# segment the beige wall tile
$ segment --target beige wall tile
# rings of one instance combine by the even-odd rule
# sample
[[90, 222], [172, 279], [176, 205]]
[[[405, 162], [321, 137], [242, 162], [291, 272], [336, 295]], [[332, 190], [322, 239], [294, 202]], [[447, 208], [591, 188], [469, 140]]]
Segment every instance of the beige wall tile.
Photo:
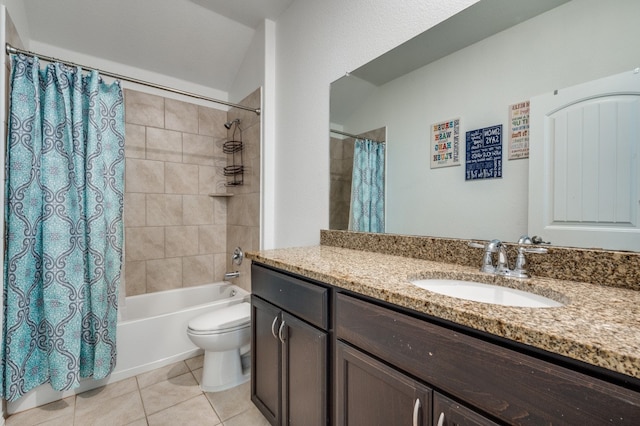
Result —
[[127, 123], [125, 131], [125, 154], [126, 158], [139, 158], [144, 159], [146, 154], [145, 145], [146, 147], [146, 130], [145, 126]]
[[193, 195], [185, 195], [183, 198], [183, 224], [188, 225], [205, 225], [214, 223], [214, 205], [215, 199], [209, 196]]
[[146, 201], [145, 194], [139, 193], [124, 193], [124, 221], [125, 227], [142, 226], [146, 226]]
[[131, 296], [146, 293], [146, 261], [125, 261], [125, 280], [126, 296]]
[[143, 227], [139, 228], [126, 228], [125, 247], [126, 260], [139, 260], [160, 259], [164, 257], [164, 245], [165, 241], [164, 234], [164, 228], [160, 227]]
[[226, 187], [217, 188], [215, 185], [216, 175], [216, 171], [215, 167], [207, 166], [199, 166], [198, 185], [198, 194], [205, 195], [211, 193], [222, 193], [226, 192]]
[[214, 215], [212, 223], [217, 224], [222, 224], [226, 225], [228, 220], [227, 207], [228, 202], [232, 197], [213, 197], [213, 213]]
[[165, 99], [165, 128], [182, 132], [198, 133], [198, 106], [194, 104], [171, 99]]
[[259, 226], [259, 202], [260, 204], [259, 194], [238, 194], [230, 198], [228, 205], [227, 223], [231, 225], [254, 226]]
[[183, 136], [183, 156], [182, 161], [183, 163], [196, 164], [208, 166], [214, 166], [214, 140], [212, 137], [185, 133]]
[[147, 159], [159, 160], [159, 161], [182, 162], [182, 133], [174, 131], [148, 127], [146, 134], [146, 153]]
[[195, 255], [199, 254], [199, 231], [198, 226], [179, 226], [175, 227], [167, 227], [165, 230], [166, 243], [165, 244], [165, 255], [168, 257], [174, 257]]
[[232, 253], [235, 247], [240, 246], [243, 250], [247, 251], [253, 248], [253, 244], [252, 235], [250, 227], [229, 225], [227, 227], [227, 252]]
[[164, 98], [162, 97], [131, 90], [125, 89], [125, 122], [133, 124], [137, 124], [162, 128], [164, 127]]
[[226, 225], [202, 225], [198, 227], [199, 229], [199, 236], [198, 240], [199, 248], [199, 254], [226, 253], [227, 248], [226, 245]]
[[164, 163], [157, 161], [133, 159], [126, 159], [126, 192], [151, 193], [164, 193]]
[[183, 216], [182, 205], [182, 195], [162, 194], [148, 194], [146, 197], [146, 221], [148, 226], [160, 226], [181, 225]]
[[198, 133], [201, 135], [213, 136], [215, 138], [226, 138], [227, 129], [224, 126], [227, 120], [227, 115], [226, 111], [200, 106], [198, 108], [198, 116], [199, 122]]
[[224, 281], [224, 274], [227, 272], [231, 272], [237, 269], [229, 268], [227, 266], [227, 257], [228, 259], [227, 253], [219, 253], [214, 255], [214, 282]]
[[165, 193], [188, 194], [199, 194], [199, 166], [191, 164], [165, 163]]
[[198, 255], [200, 256], [183, 257], [183, 284], [185, 287], [199, 285], [214, 282], [214, 255]]
[[169, 258], [147, 261], [147, 283], [146, 281], [147, 293], [152, 292], [168, 290], [182, 287], [182, 258], [179, 257], [175, 258]]

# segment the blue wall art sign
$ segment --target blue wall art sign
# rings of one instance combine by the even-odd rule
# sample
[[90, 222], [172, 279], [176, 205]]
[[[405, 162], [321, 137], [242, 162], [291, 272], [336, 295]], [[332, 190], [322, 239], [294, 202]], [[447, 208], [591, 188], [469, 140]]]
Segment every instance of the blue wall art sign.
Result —
[[466, 132], [466, 180], [471, 180], [493, 178], [502, 178], [502, 125], [497, 125], [489, 127]]

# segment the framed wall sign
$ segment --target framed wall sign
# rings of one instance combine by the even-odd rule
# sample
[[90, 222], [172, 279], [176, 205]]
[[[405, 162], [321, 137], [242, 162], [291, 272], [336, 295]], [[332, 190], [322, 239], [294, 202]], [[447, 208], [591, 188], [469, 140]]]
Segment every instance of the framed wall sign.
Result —
[[459, 144], [460, 118], [432, 124], [430, 151], [431, 157], [431, 168], [437, 168], [453, 166], [460, 166], [459, 153]]
[[493, 178], [502, 178], [502, 125], [497, 125], [466, 132], [466, 180], [471, 180]]
[[530, 101], [525, 101], [509, 106], [509, 139], [508, 158], [509, 160], [520, 159], [529, 157], [529, 117]]

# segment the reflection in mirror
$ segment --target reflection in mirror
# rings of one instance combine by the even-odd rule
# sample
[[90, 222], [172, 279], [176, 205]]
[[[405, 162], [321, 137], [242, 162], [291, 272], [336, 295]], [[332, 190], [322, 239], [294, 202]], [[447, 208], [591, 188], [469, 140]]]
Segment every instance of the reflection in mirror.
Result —
[[[421, 53], [396, 53], [406, 46], [415, 48], [416, 42], [410, 42], [391, 51], [393, 62], [386, 54], [333, 83], [331, 89], [331, 126], [354, 134], [386, 125], [387, 149], [387, 188], [386, 233], [511, 241], [528, 232], [529, 159], [508, 160], [506, 136], [503, 140], [503, 178], [465, 181], [464, 135], [468, 131], [502, 124], [507, 129], [509, 106], [555, 90], [639, 67], [636, 54], [640, 49], [640, 38], [636, 36], [637, 18], [640, 14], [640, 1], [622, 0], [606, 3], [596, 0], [580, 0], [549, 2], [482, 0], [466, 10], [419, 36]], [[461, 167], [430, 168], [430, 129], [432, 124], [460, 117]], [[453, 36], [430, 35], [436, 29], [451, 34], [474, 34], [476, 28], [508, 15], [513, 18], [507, 26], [493, 30], [495, 34], [480, 34], [476, 40], [453, 46], [449, 52], [441, 49]], [[431, 49], [439, 50], [434, 61], [421, 65], [411, 65], [408, 72], [402, 76], [386, 75], [391, 63], [426, 54]], [[519, 13], [532, 3], [544, 8], [523, 18]], [[550, 170], [531, 170], [531, 176], [545, 176]], [[598, 241], [591, 241], [588, 247], [599, 247]]]
[[[343, 230], [361, 230], [354, 227], [352, 203], [352, 186], [354, 166], [354, 152], [356, 139], [371, 141], [375, 144], [385, 145], [386, 135], [386, 129], [383, 127], [355, 135], [335, 129], [331, 129], [332, 136], [330, 140], [330, 162], [331, 166], [330, 175], [330, 229]], [[382, 214], [384, 218], [386, 209], [384, 205], [384, 178], [382, 184]], [[384, 177], [384, 163], [381, 177]], [[384, 219], [378, 224], [384, 226]], [[380, 229], [375, 232], [382, 232]]]

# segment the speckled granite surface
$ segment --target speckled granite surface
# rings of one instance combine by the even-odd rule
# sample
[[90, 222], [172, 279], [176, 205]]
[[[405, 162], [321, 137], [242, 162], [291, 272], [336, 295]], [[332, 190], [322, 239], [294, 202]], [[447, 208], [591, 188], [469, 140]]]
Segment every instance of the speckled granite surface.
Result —
[[[479, 272], [477, 266], [458, 265], [400, 256], [322, 245], [310, 247], [270, 250], [248, 253], [250, 259], [342, 288], [467, 326], [634, 377], [640, 379], [640, 291], [573, 281], [544, 278], [532, 278], [527, 280], [499, 277]], [[412, 285], [409, 281], [418, 278], [439, 278], [468, 279], [489, 283], [495, 283], [544, 295], [566, 304], [558, 308], [518, 308], [467, 301], [436, 294]]]
[[[569, 280], [640, 290], [640, 253], [591, 249], [586, 249], [552, 246], [541, 246], [549, 249], [547, 254], [527, 254], [528, 270], [532, 276]], [[469, 240], [431, 237], [365, 233], [329, 230], [321, 230], [321, 245], [331, 246], [389, 254], [476, 267], [480, 266], [483, 253], [481, 249], [469, 247]], [[514, 265], [517, 252], [516, 245], [508, 242], [509, 252], [509, 264]]]

